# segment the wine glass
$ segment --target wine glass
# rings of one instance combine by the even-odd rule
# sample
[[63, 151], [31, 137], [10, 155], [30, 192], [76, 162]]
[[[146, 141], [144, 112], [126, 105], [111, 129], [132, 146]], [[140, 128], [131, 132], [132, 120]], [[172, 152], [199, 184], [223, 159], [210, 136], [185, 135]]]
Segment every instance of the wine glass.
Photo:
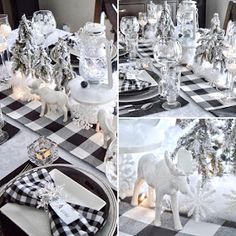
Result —
[[148, 4], [147, 5], [147, 14], [148, 22], [151, 24], [155, 24], [157, 23], [158, 13], [158, 8], [156, 4], [155, 5], [152, 1]]
[[[11, 27], [8, 20], [8, 15], [6, 14], [0, 14], [0, 36], [4, 37], [7, 40], [12, 31]], [[7, 49], [7, 59], [9, 62], [10, 58], [10, 54], [8, 48]]]
[[0, 106], [0, 145], [7, 141], [9, 137], [9, 136], [7, 132], [2, 130], [5, 124], [5, 122], [3, 116], [2, 110], [1, 107], [1, 103]]
[[127, 46], [128, 41], [127, 43], [128, 38], [130, 38], [132, 34], [138, 33], [139, 29], [139, 25], [137, 17], [133, 16], [125, 16], [121, 18], [120, 27], [121, 32], [125, 35], [125, 39], [126, 45]]
[[166, 82], [166, 86], [167, 91], [162, 91], [163, 94], [166, 93], [167, 101], [162, 105], [164, 109], [168, 110], [176, 108], [181, 106], [181, 104], [177, 101], [176, 101], [178, 89], [178, 79], [176, 75], [173, 71], [171, 73], [170, 69], [174, 67], [178, 64], [181, 59], [182, 55], [182, 48], [180, 43], [175, 39], [170, 37], [170, 38], [166, 37], [168, 38], [159, 38], [154, 45], [154, 58], [158, 64], [165, 68], [160, 71], [165, 71], [165, 77], [162, 73], [162, 77]]
[[55, 31], [56, 27], [56, 21], [51, 11], [47, 10], [41, 10], [34, 12], [32, 19], [32, 22], [36, 31], [39, 33], [41, 33], [44, 35], [44, 39], [45, 39], [51, 34]]
[[121, 18], [120, 27], [121, 32], [126, 36], [131, 34], [134, 33], [138, 33], [139, 29], [139, 24], [137, 18], [138, 17], [132, 16], [126, 16]]
[[225, 86], [226, 88], [225, 93], [224, 91], [225, 97], [223, 98], [224, 102], [229, 102], [233, 99], [235, 99], [234, 88], [234, 83], [236, 76], [236, 56], [235, 54], [231, 56], [233, 57], [228, 56], [230, 55], [229, 53], [226, 61], [227, 77]]
[[227, 44], [228, 42], [227, 46], [223, 52], [226, 58], [226, 63], [227, 75], [225, 83], [226, 90], [224, 92], [225, 97], [222, 100], [225, 102], [229, 102], [233, 99], [235, 98], [234, 89], [234, 84], [236, 73], [236, 26], [236, 22], [230, 21], [229, 22], [227, 26], [226, 35], [226, 37], [225, 37]]
[[236, 47], [236, 22], [234, 21], [232, 21], [230, 20], [227, 26], [226, 35], [226, 39], [227, 41], [231, 46]]
[[7, 42], [5, 37], [0, 36], [0, 52], [2, 64], [1, 68], [0, 83], [6, 83], [10, 77], [10, 76], [7, 69], [5, 61], [4, 54], [5, 50], [7, 50]]
[[154, 57], [158, 64], [159, 64], [168, 68], [175, 66], [180, 60], [182, 56], [182, 49], [181, 45], [177, 39], [170, 37], [166, 37], [168, 38], [159, 38], [154, 45]]
[[148, 21], [147, 20], [147, 13], [143, 12], [139, 12], [138, 15], [138, 21], [141, 26], [142, 32], [141, 37], [143, 40], [144, 36], [144, 28]]
[[163, 5], [159, 4], [157, 4], [157, 22], [159, 22], [163, 9]]

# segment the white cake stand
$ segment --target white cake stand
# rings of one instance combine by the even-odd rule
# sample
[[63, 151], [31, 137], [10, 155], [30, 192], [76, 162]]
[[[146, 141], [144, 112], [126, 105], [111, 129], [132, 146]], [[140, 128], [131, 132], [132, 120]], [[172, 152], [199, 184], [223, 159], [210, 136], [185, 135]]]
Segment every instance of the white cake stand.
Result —
[[[97, 124], [98, 120], [97, 116], [100, 109], [106, 109], [113, 111], [115, 104], [117, 96], [116, 89], [116, 84], [113, 85], [113, 88], [109, 88], [108, 85], [102, 84], [90, 84], [88, 87], [84, 88], [81, 87], [81, 82], [83, 81], [82, 77], [78, 77], [69, 83], [69, 87], [71, 91], [71, 98], [72, 108], [74, 112], [74, 122], [81, 128], [89, 129], [93, 124]], [[113, 76], [115, 77], [117, 73], [114, 73]]]

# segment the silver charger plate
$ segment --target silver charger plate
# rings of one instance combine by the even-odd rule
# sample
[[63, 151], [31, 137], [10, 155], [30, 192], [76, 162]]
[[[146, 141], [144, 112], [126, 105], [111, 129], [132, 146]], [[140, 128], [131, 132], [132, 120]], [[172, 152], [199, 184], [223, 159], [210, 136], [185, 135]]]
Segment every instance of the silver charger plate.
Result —
[[102, 228], [96, 234], [96, 236], [101, 236], [105, 235], [109, 236], [113, 236], [114, 233], [116, 229], [117, 217], [118, 213], [117, 208], [117, 201], [113, 191], [110, 186], [108, 182], [104, 181], [98, 174], [94, 173], [87, 169], [79, 167], [76, 167], [69, 164], [52, 164], [54, 165], [49, 165], [41, 167], [37, 167], [27, 171], [18, 175], [6, 184], [4, 188], [0, 190], [0, 201], [1, 203], [1, 198], [3, 194], [6, 187], [11, 185], [15, 180], [26, 175], [26, 174], [39, 169], [43, 168], [48, 169], [46, 168], [55, 169], [66, 168], [70, 168], [74, 171], [78, 171], [78, 173], [80, 172], [85, 175], [89, 177], [87, 178], [93, 181], [102, 188], [107, 197], [109, 201], [109, 206], [110, 204], [108, 216]]

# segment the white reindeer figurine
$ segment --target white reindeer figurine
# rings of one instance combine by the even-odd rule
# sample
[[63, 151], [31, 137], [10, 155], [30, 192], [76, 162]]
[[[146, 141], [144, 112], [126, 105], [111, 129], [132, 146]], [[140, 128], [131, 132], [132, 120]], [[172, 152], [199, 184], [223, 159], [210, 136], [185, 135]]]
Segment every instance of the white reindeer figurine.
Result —
[[47, 87], [44, 87], [40, 88], [42, 81], [38, 80], [32, 83], [30, 87], [32, 89], [30, 93], [35, 94], [39, 96], [42, 103], [41, 107], [41, 111], [40, 116], [41, 117], [45, 115], [45, 110], [46, 108], [49, 109], [56, 106], [57, 108], [61, 108], [63, 112], [64, 116], [63, 122], [66, 122], [68, 119], [68, 114], [67, 114], [69, 109], [68, 98], [66, 94], [64, 92], [60, 91], [56, 91], [51, 89]]
[[[135, 184], [133, 197], [131, 204], [137, 207], [138, 203], [138, 198], [142, 184], [146, 181], [149, 187], [149, 192], [148, 203], [153, 207], [154, 197], [153, 188], [155, 191], [156, 195], [155, 214], [155, 218], [154, 223], [157, 227], [161, 225], [161, 212], [162, 208], [161, 206], [162, 200], [165, 194], [170, 195], [171, 199], [171, 204], [174, 220], [175, 230], [181, 230], [182, 226], [179, 215], [178, 200], [178, 191], [186, 195], [189, 191], [189, 187], [187, 181], [187, 174], [193, 170], [193, 161], [191, 153], [184, 149], [180, 149], [178, 156], [178, 162], [176, 166], [169, 157], [167, 152], [165, 152], [165, 159], [159, 160], [154, 154], [147, 154], [142, 157], [139, 161], [138, 166], [138, 176]], [[180, 155], [182, 151], [184, 155]]]
[[104, 109], [100, 109], [98, 113], [98, 124], [100, 125], [102, 132], [103, 130], [104, 138], [104, 147], [107, 148], [108, 142], [110, 138], [112, 141], [116, 139], [116, 116], [115, 116], [108, 111]]

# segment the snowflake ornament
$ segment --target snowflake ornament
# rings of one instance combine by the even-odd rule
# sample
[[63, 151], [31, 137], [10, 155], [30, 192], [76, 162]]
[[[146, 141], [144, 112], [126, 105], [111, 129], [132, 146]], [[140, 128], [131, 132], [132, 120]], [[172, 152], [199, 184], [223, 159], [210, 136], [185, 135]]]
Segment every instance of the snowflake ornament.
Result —
[[236, 208], [236, 191], [234, 190], [230, 190], [232, 191], [228, 194], [223, 194], [223, 195], [228, 201], [226, 203], [227, 207], [228, 205], [227, 210], [231, 211], [233, 211], [231, 210]]
[[187, 195], [187, 198], [185, 202], [185, 205], [182, 210], [186, 211], [188, 216], [189, 217], [193, 216], [196, 222], [206, 218], [208, 213], [213, 213], [212, 204], [214, 201], [213, 196], [216, 191], [215, 190], [210, 188], [209, 185], [205, 185], [201, 188], [201, 181], [199, 180], [194, 188], [193, 186], [190, 187], [191, 193], [192, 194]]
[[51, 202], [61, 198], [63, 198], [63, 193], [64, 187], [62, 186], [55, 186], [54, 183], [47, 182], [46, 184], [42, 185], [42, 187], [37, 190], [33, 193], [33, 197], [37, 198], [38, 199], [37, 204], [37, 208], [44, 208], [45, 212], [46, 211], [48, 210], [48, 206], [50, 203]]

